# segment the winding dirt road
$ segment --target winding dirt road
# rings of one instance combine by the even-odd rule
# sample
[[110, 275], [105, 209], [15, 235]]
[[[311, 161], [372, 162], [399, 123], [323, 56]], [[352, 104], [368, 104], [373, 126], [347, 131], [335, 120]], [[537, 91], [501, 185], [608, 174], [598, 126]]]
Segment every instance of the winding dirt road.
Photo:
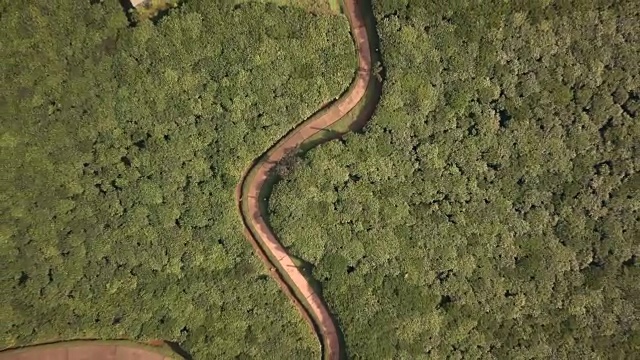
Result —
[[254, 162], [253, 166], [246, 172], [236, 190], [236, 198], [245, 228], [245, 235], [278, 283], [319, 337], [325, 359], [339, 359], [341, 355], [340, 341], [337, 327], [326, 304], [317, 293], [271, 230], [263, 213], [265, 196], [264, 189], [272, 175], [275, 166], [290, 153], [300, 148], [303, 142], [329, 127], [341, 119], [361, 101], [365, 95], [372, 75], [372, 60], [371, 47], [364, 19], [357, 0], [344, 0], [344, 12], [348, 18], [358, 57], [358, 67], [354, 80], [348, 90], [336, 101], [301, 124], [279, 141]]
[[[348, 18], [353, 39], [357, 50], [358, 66], [354, 79], [348, 90], [337, 100], [301, 124], [274, 145], [249, 168], [236, 188], [236, 199], [245, 229], [245, 235], [282, 289], [319, 337], [325, 359], [335, 360], [340, 358], [342, 353], [338, 329], [325, 302], [316, 292], [270, 229], [263, 213], [265, 187], [275, 166], [292, 151], [299, 149], [303, 142], [326, 129], [341, 119], [361, 101], [365, 95], [372, 75], [372, 59], [371, 46], [364, 20], [357, 0], [343, 0], [344, 12]], [[114, 342], [82, 341], [11, 349], [0, 352], [0, 360], [163, 360], [174, 359], [147, 347], [137, 346]]]

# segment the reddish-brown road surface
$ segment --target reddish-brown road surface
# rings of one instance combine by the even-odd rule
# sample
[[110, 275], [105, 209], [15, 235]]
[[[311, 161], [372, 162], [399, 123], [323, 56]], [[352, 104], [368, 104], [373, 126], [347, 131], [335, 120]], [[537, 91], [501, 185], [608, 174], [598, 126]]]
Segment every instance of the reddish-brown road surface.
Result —
[[173, 358], [142, 348], [123, 345], [109, 344], [97, 344], [93, 342], [86, 342], [88, 343], [70, 345], [62, 343], [58, 345], [50, 345], [38, 346], [0, 352], [0, 360], [172, 360]]
[[[340, 357], [340, 345], [337, 328], [325, 303], [315, 291], [268, 226], [261, 212], [260, 201], [261, 190], [267, 181], [274, 166], [292, 150], [298, 149], [302, 143], [336, 122], [343, 117], [358, 104], [365, 94], [371, 77], [371, 61], [370, 45], [364, 21], [356, 0], [344, 0], [344, 9], [349, 21], [358, 56], [358, 67], [355, 78], [347, 92], [323, 111], [313, 116], [276, 143], [255, 165], [246, 172], [237, 188], [236, 198], [245, 228], [245, 234], [257, 253], [270, 270], [273, 276], [306, 320], [316, 332], [321, 341], [325, 358], [333, 360]], [[171, 358], [144, 348], [124, 345], [93, 342], [38, 346], [0, 352], [0, 360], [167, 360]]]
[[337, 360], [340, 356], [340, 345], [337, 328], [324, 301], [316, 292], [270, 229], [261, 211], [261, 191], [269, 178], [274, 166], [290, 152], [299, 148], [303, 142], [335, 123], [343, 117], [358, 104], [365, 94], [371, 77], [372, 59], [367, 31], [357, 0], [344, 0], [344, 11], [349, 20], [352, 36], [356, 46], [358, 61], [358, 67], [354, 81], [342, 97], [325, 109], [300, 125], [290, 133], [281, 139], [256, 162], [243, 177], [236, 191], [236, 198], [244, 223], [246, 236], [283, 289], [320, 338], [325, 358]]

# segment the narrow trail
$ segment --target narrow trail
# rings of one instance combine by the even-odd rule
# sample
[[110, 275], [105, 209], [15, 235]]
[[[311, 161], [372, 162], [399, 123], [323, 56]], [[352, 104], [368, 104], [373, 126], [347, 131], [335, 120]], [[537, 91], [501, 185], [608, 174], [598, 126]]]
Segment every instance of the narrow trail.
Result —
[[261, 259], [271, 271], [272, 275], [320, 339], [324, 359], [340, 359], [344, 353], [338, 329], [327, 305], [295, 263], [268, 225], [264, 211], [267, 196], [265, 192], [277, 164], [289, 154], [301, 148], [304, 142], [337, 122], [353, 109], [365, 96], [372, 76], [372, 59], [371, 44], [360, 6], [366, 1], [352, 0], [343, 0], [343, 9], [349, 21], [351, 34], [354, 41], [358, 58], [358, 65], [354, 80], [347, 91], [337, 100], [299, 125], [258, 158], [245, 173], [236, 189], [236, 199], [245, 229], [245, 235]]

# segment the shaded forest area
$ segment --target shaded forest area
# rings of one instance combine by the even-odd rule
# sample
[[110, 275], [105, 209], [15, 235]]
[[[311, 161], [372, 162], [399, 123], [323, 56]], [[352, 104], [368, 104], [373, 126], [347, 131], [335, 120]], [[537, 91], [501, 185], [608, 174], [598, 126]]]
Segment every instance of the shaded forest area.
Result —
[[117, 1], [1, 1], [0, 76], [0, 253], [1, 275], [0, 348], [64, 339], [87, 338], [165, 339], [177, 341], [196, 359], [239, 358], [311, 358], [319, 356], [318, 342], [269, 276], [242, 236], [240, 220], [234, 205], [233, 191], [245, 166], [285, 133], [349, 86], [356, 60], [345, 18], [336, 16], [312, 16], [299, 9], [260, 4], [237, 5], [234, 1], [189, 0], [155, 24], [145, 20], [131, 28]]
[[474, 2], [378, 0], [374, 1], [386, 77], [381, 104], [364, 134], [349, 135], [341, 142], [332, 142], [306, 154], [304, 162], [276, 186], [270, 205], [271, 221], [277, 234], [294, 254], [314, 265], [313, 276], [322, 282], [324, 296], [338, 318], [346, 339], [347, 351], [352, 359], [531, 359], [629, 359], [640, 352], [640, 173], [640, 122], [640, 4], [636, 1], [490, 1]]

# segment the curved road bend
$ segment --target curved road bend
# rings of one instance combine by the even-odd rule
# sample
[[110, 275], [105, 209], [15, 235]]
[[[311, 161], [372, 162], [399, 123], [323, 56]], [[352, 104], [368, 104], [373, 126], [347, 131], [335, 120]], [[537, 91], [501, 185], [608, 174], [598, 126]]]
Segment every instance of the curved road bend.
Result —
[[32, 346], [18, 349], [8, 350], [0, 352], [0, 360], [171, 360], [175, 359], [153, 351], [143, 348], [118, 344], [98, 344], [92, 341], [88, 341], [78, 344], [68, 344]]
[[[358, 57], [358, 66], [355, 78], [348, 90], [335, 102], [300, 125], [280, 140], [275, 145], [259, 158], [243, 177], [236, 190], [236, 198], [245, 228], [245, 234], [281, 286], [317, 334], [321, 342], [325, 359], [339, 359], [341, 353], [338, 329], [331, 316], [328, 308], [322, 299], [316, 292], [273, 233], [261, 212], [261, 192], [276, 164], [292, 151], [299, 148], [303, 142], [335, 123], [343, 117], [358, 104], [365, 94], [371, 77], [372, 60], [370, 43], [362, 14], [357, 0], [344, 0], [344, 11], [348, 18]], [[266, 254], [277, 262], [277, 268], [272, 265]], [[301, 294], [304, 299], [300, 299], [295, 293]], [[304, 303], [308, 304], [305, 310]]]
[[[371, 77], [372, 60], [369, 41], [364, 21], [356, 0], [344, 0], [344, 9], [349, 21], [358, 56], [358, 66], [355, 78], [350, 87], [338, 100], [327, 107], [324, 111], [313, 116], [280, 140], [255, 163], [243, 177], [236, 190], [236, 199], [245, 227], [245, 235], [261, 259], [271, 270], [273, 276], [304, 318], [316, 332], [321, 341], [325, 359], [339, 359], [341, 352], [337, 328], [326, 305], [294, 263], [269, 227], [260, 211], [260, 194], [274, 166], [292, 150], [298, 149], [304, 141], [322, 131], [339, 120], [355, 107], [364, 96]], [[167, 360], [171, 358], [148, 349], [120, 344], [109, 344], [87, 341], [87, 343], [32, 346], [16, 349], [11, 349], [0, 352], [0, 360]], [[271, 262], [267, 254], [277, 261], [282, 273]], [[303, 299], [298, 298], [297, 293], [302, 295]], [[306, 301], [308, 308], [303, 305]]]

